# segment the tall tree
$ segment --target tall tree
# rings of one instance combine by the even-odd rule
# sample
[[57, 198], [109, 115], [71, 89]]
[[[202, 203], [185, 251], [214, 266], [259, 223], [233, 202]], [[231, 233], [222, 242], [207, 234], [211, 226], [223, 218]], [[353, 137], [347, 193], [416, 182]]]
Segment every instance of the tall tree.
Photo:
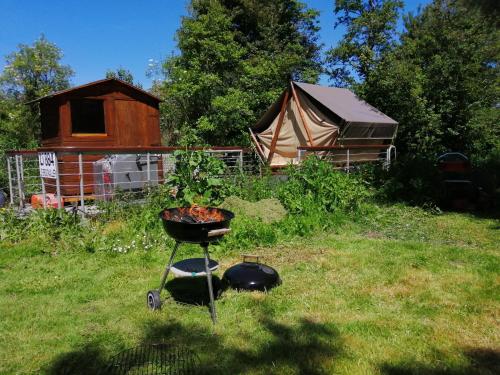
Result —
[[131, 72], [128, 70], [122, 67], [119, 68], [115, 70], [107, 70], [106, 74], [106, 78], [113, 78], [121, 80], [137, 87], [142, 88], [142, 85], [138, 82], [134, 82], [134, 78]]
[[[26, 106], [25, 103], [55, 91], [69, 88], [69, 80], [73, 73], [72, 69], [68, 66], [61, 64], [62, 54], [61, 50], [42, 36], [31, 45], [20, 44], [17, 51], [6, 56], [6, 65], [3, 72], [0, 76], [0, 159], [3, 159], [5, 149], [27, 148], [36, 146], [39, 140], [40, 126], [37, 106]], [[5, 176], [0, 175], [0, 184]]]
[[402, 0], [335, 0], [334, 12], [337, 17], [334, 28], [343, 27], [347, 30], [344, 36], [337, 46], [327, 51], [327, 64], [330, 77], [336, 86], [351, 86], [358, 82], [362, 82], [367, 79], [387, 50], [394, 45], [396, 26], [399, 13], [403, 5]]
[[4, 71], [0, 77], [0, 87], [6, 96], [22, 101], [30, 101], [50, 93], [56, 91], [68, 88], [70, 84], [70, 78], [73, 74], [72, 70], [69, 66], [61, 64], [62, 54], [61, 50], [54, 44], [50, 42], [43, 35], [31, 45], [20, 44], [17, 51], [6, 56], [6, 65]]
[[449, 150], [463, 151], [473, 155], [489, 152], [492, 148], [500, 147], [500, 108], [498, 108], [499, 86], [500, 33], [494, 22], [479, 9], [462, 0], [435, 0], [415, 16], [408, 15], [405, 20], [405, 31], [402, 36], [400, 46], [385, 56], [366, 82], [362, 90], [364, 96], [383, 111], [399, 121], [398, 142], [400, 151], [430, 155]]
[[315, 83], [321, 70], [317, 40], [317, 13], [296, 0], [277, 0], [272, 2], [265, 0], [191, 0], [190, 14], [183, 19], [177, 38], [180, 54], [167, 59], [164, 65], [166, 78], [163, 87], [164, 102], [163, 107], [163, 123], [169, 137], [168, 141], [175, 142], [179, 137], [181, 142], [219, 144], [244, 144], [248, 142], [247, 130], [287, 85], [290, 78]]

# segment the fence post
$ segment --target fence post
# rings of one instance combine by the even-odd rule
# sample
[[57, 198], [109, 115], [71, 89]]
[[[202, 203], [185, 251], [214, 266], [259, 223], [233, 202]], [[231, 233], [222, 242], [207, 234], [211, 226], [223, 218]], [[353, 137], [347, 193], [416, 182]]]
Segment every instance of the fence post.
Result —
[[58, 158], [56, 153], [54, 153], [55, 157], [55, 161], [56, 177], [56, 191], [58, 203], [58, 207], [60, 210], [63, 206], [62, 204], [61, 191], [60, 180], [59, 171]]
[[19, 205], [21, 209], [24, 208], [24, 197], [22, 183], [21, 179], [20, 164], [19, 155], [15, 155], [16, 165], [17, 184], [18, 186]]
[[243, 169], [243, 149], [240, 149], [239, 154], [239, 162], [240, 170], [242, 173]]
[[20, 174], [21, 178], [22, 194], [23, 208], [25, 205], [25, 201], [26, 197], [25, 192], [24, 171], [24, 161], [23, 156], [21, 153], [19, 156]]
[[147, 166], [147, 184], [149, 188], [151, 185], [150, 176], [150, 153], [148, 152], [146, 156]]
[[[46, 209], [46, 190], [44, 182], [44, 178], [40, 175], [41, 185], [42, 190], [43, 208]], [[39, 157], [37, 153], [38, 159], [40, 158]], [[39, 164], [39, 160], [38, 161]], [[40, 167], [39, 168], [40, 170]]]
[[351, 149], [347, 148], [347, 173], [350, 173], [350, 150]]
[[85, 215], [84, 196], [84, 183], [83, 164], [83, 159], [81, 151], [78, 155], [79, 172], [80, 180], [80, 201], [82, 214]]
[[10, 204], [12, 205], [14, 204], [13, 193], [12, 179], [11, 172], [12, 174], [11, 165], [11, 157], [9, 156], [7, 156], [7, 164], [8, 174], [9, 190]]

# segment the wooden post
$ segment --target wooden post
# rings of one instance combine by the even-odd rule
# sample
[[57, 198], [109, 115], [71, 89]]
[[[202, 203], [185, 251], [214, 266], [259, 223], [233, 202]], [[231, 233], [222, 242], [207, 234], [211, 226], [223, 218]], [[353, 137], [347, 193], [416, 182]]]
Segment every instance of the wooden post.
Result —
[[287, 90], [282, 104], [278, 121], [277, 126], [274, 133], [268, 157], [267, 162], [270, 163], [275, 150], [279, 134], [280, 131], [283, 123], [285, 112], [285, 110], [289, 100], [289, 91]]
[[296, 101], [299, 112], [302, 122], [307, 134], [309, 140], [310, 146], [314, 146], [314, 144], [312, 136], [309, 128], [305, 120], [300, 101], [297, 94], [296, 93], [293, 82], [291, 82], [292, 93], [295, 100]]

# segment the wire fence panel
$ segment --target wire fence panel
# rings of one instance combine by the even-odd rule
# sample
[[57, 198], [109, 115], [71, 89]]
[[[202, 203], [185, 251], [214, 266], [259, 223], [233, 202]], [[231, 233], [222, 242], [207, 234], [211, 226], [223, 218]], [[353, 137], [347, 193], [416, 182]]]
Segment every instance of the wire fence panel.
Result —
[[[70, 149], [54, 153], [54, 177], [41, 176], [38, 156], [43, 152], [31, 151], [11, 152], [7, 159], [7, 170], [9, 185], [9, 194], [11, 206], [23, 209], [58, 207], [70, 204], [85, 212], [85, 201], [107, 201], [122, 197], [124, 193], [128, 195], [143, 196], [145, 191], [152, 187], [164, 184], [170, 175], [175, 172], [176, 162], [175, 148], [166, 148], [149, 152], [132, 153], [115, 149], [111, 150], [100, 149], [97, 151]], [[226, 164], [225, 177], [246, 173], [254, 173], [260, 167], [252, 150], [240, 148], [203, 149], [201, 151], [221, 160]]]
[[[118, 199], [126, 195], [141, 198], [150, 188], [164, 184], [175, 171], [177, 158], [175, 153], [179, 148], [172, 147], [130, 148], [119, 149], [58, 147], [52, 150], [47, 148], [29, 151], [12, 151], [7, 154], [7, 167], [9, 198], [12, 207], [18, 207], [21, 211], [47, 207], [62, 208], [69, 205], [83, 212], [96, 201], [108, 201]], [[349, 171], [355, 166], [367, 162], [380, 162], [387, 167], [395, 155], [395, 146], [376, 147], [372, 145], [363, 148], [355, 147], [344, 148], [334, 147], [327, 148], [298, 147], [298, 162], [309, 155], [314, 154], [334, 164], [337, 169]], [[223, 161], [226, 166], [225, 177], [244, 174], [260, 174], [263, 164], [255, 150], [235, 147], [222, 147], [209, 149], [197, 149]]]
[[315, 155], [321, 159], [329, 162], [333, 164], [335, 169], [344, 170], [348, 172], [366, 163], [377, 163], [381, 164], [383, 168], [389, 168], [391, 162], [396, 156], [395, 146], [391, 145], [365, 145], [361, 146], [350, 146], [343, 147], [339, 146], [321, 147], [298, 147], [299, 152], [298, 157], [299, 162], [311, 155]]

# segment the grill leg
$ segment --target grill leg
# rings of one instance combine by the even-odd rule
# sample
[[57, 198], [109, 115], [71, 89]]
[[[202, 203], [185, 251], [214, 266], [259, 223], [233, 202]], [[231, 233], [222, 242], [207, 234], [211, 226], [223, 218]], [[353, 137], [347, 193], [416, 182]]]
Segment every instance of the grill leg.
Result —
[[205, 260], [205, 266], [207, 278], [210, 300], [210, 307], [211, 317], [214, 324], [216, 323], [217, 319], [215, 306], [213, 290], [212, 281], [212, 274], [210, 269], [209, 262], [208, 244], [202, 244], [203, 250], [204, 250]]
[[160, 286], [158, 290], [158, 293], [161, 294], [161, 292], [164, 288], [169, 272], [173, 262], [174, 257], [180, 245], [180, 242], [176, 242], [175, 246], [173, 250], [167, 266], [163, 274], [161, 281]]

